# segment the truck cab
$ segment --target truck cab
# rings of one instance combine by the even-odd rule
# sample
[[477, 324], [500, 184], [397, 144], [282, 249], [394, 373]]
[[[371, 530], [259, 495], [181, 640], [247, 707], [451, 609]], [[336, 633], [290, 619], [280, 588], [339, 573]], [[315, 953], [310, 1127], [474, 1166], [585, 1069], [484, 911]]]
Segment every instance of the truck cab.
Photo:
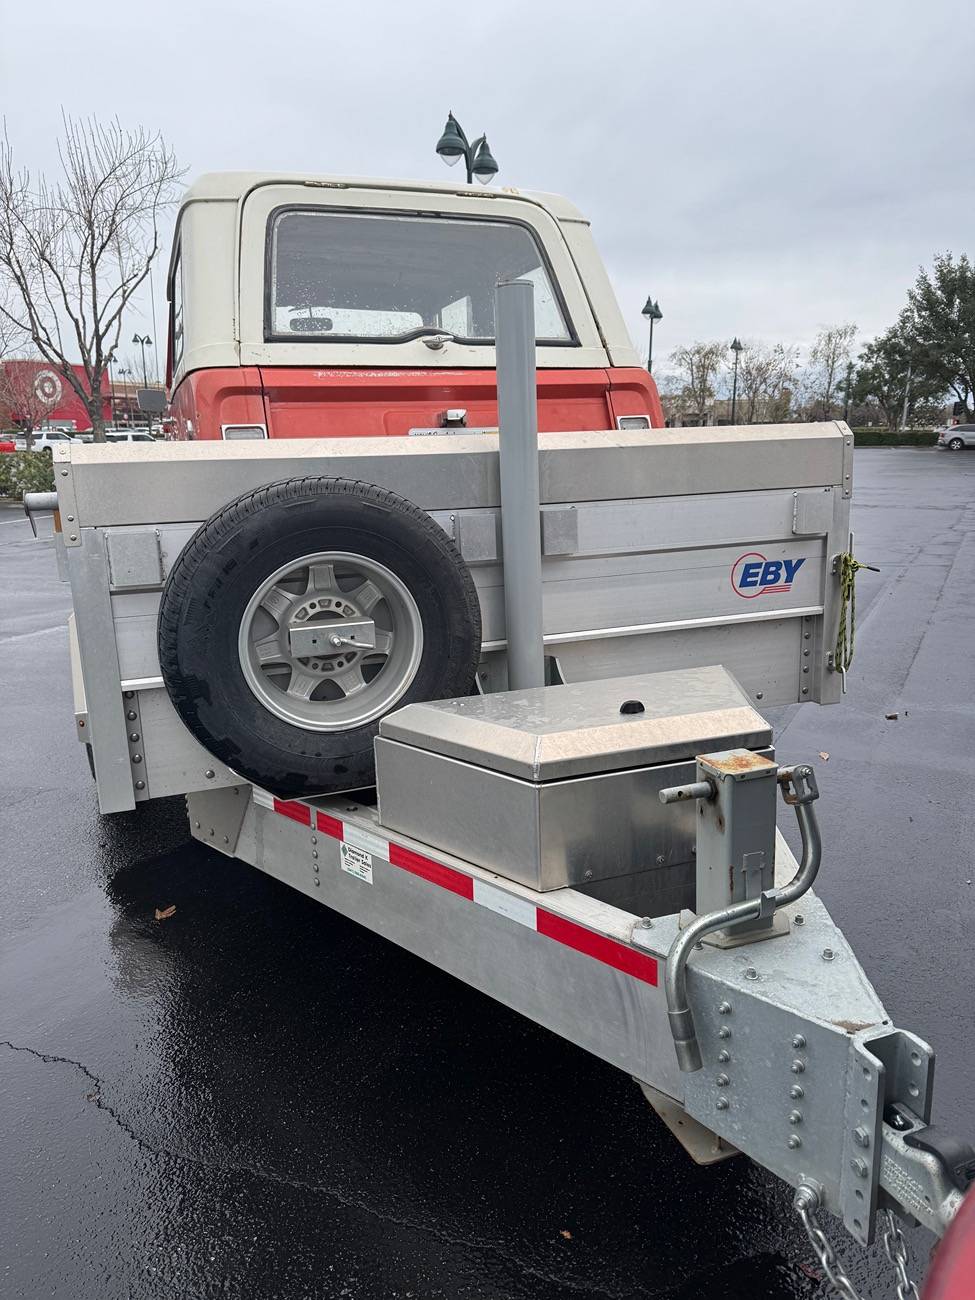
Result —
[[172, 417], [169, 436], [179, 440], [423, 435], [497, 428], [494, 291], [499, 280], [528, 279], [534, 284], [539, 430], [544, 433], [662, 427], [664, 419], [655, 385], [637, 357], [586, 220], [571, 203], [558, 196], [416, 182], [285, 176], [270, 173], [205, 174], [188, 189], [179, 212], [168, 278], [169, 320], [168, 381]]

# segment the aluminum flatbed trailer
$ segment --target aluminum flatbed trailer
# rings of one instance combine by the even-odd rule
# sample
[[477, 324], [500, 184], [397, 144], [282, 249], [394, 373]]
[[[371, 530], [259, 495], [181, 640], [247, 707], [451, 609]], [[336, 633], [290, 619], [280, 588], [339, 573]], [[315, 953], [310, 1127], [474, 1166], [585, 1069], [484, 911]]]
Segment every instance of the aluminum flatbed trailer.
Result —
[[[851, 1295], [817, 1217], [827, 1210], [863, 1245], [882, 1227], [893, 1267], [903, 1269], [898, 1215], [943, 1234], [975, 1177], [975, 1151], [931, 1124], [934, 1053], [919, 1037], [895, 1027], [841, 933], [812, 889], [822, 858], [811, 766], [780, 767], [760, 704], [839, 699], [840, 577], [849, 549], [852, 437], [844, 425], [551, 435], [540, 449], [534, 420], [529, 286], [498, 287], [499, 435], [59, 449], [54, 458], [58, 500], [28, 500], [29, 513], [55, 510], [59, 556], [73, 591], [77, 734], [91, 748], [101, 810], [121, 811], [158, 796], [184, 792], [193, 836], [328, 905], [630, 1074], [689, 1153], [705, 1164], [743, 1152], [796, 1189], [795, 1206], [827, 1275]], [[375, 699], [386, 671], [420, 658], [446, 629], [437, 623], [436, 586], [423, 574], [404, 598], [400, 579], [420, 553], [443, 557], [469, 620], [445, 643], [472, 656], [471, 688], [445, 699], [403, 686], [396, 706], [358, 715], [348, 699]], [[364, 780], [333, 759], [351, 721], [369, 728]], [[779, 792], [797, 817], [803, 853], [795, 860], [775, 824]], [[361, 663], [369, 670], [346, 696], [328, 684]], [[247, 747], [254, 725], [286, 740]], [[345, 543], [324, 545], [342, 511]], [[348, 790], [317, 796], [328, 772]], [[296, 767], [275, 778], [277, 753]]]

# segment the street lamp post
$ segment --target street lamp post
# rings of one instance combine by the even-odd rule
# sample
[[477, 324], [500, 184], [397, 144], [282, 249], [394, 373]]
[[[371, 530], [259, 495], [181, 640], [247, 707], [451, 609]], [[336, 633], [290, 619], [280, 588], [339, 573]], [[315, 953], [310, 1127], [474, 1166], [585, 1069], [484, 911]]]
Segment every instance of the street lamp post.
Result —
[[[150, 336], [140, 336], [137, 332], [133, 337], [133, 343], [141, 346], [144, 384], [144, 388], [148, 390], [148, 385], [146, 361], [145, 348], [153, 343]], [[152, 414], [150, 410], [147, 413], [149, 434], [152, 434]]]
[[730, 346], [734, 354], [733, 377], [733, 386], [731, 416], [731, 423], [733, 426], [736, 422], [737, 396], [738, 370], [739, 357], [744, 346], [736, 336]]
[[460, 125], [451, 112], [448, 117], [443, 133], [436, 147], [436, 151], [447, 165], [452, 166], [461, 158], [465, 160], [468, 184], [472, 183], [475, 175], [480, 183], [487, 184], [498, 171], [499, 167], [489, 148], [486, 135], [482, 135], [471, 143]]
[[657, 302], [649, 297], [641, 314], [649, 321], [649, 338], [647, 371], [652, 373], [653, 331], [655, 322], [662, 319], [662, 313]]

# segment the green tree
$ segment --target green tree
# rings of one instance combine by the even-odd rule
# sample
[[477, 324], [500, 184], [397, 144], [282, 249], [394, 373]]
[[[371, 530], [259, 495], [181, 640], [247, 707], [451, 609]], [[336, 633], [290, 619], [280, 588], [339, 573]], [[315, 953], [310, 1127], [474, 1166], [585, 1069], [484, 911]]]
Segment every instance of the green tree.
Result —
[[964, 406], [969, 420], [975, 415], [975, 268], [966, 254], [955, 258], [950, 251], [935, 257], [932, 271], [920, 270], [914, 286], [909, 292], [905, 321], [910, 340], [913, 369], [940, 386], [940, 393], [951, 391]]
[[851, 395], [855, 403], [876, 403], [889, 430], [896, 431], [902, 421], [906, 400], [908, 424], [913, 424], [914, 412], [937, 402], [944, 395], [945, 385], [942, 379], [931, 373], [914, 357], [916, 346], [911, 334], [910, 310], [904, 309], [898, 322], [863, 348], [853, 379]]

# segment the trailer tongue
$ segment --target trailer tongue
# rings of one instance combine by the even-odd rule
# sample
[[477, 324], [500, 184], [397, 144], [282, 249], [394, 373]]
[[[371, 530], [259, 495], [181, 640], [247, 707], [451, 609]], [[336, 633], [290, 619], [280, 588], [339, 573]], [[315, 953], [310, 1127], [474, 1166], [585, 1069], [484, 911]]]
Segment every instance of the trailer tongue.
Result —
[[[838, 927], [810, 889], [822, 854], [813, 806], [818, 794], [810, 767], [778, 768], [766, 725], [723, 669], [712, 667], [409, 706], [382, 721], [377, 748], [378, 808], [343, 797], [288, 801], [242, 785], [188, 796], [192, 835], [321, 901], [629, 1073], [692, 1157], [706, 1164], [742, 1151], [797, 1189], [796, 1207], [818, 1244], [816, 1211], [829, 1210], [864, 1245], [874, 1239], [878, 1213], [893, 1210], [941, 1235], [975, 1174], [975, 1153], [931, 1125], [934, 1052], [916, 1036], [895, 1028]], [[777, 789], [797, 811], [804, 853], [797, 864], [775, 824]]]

